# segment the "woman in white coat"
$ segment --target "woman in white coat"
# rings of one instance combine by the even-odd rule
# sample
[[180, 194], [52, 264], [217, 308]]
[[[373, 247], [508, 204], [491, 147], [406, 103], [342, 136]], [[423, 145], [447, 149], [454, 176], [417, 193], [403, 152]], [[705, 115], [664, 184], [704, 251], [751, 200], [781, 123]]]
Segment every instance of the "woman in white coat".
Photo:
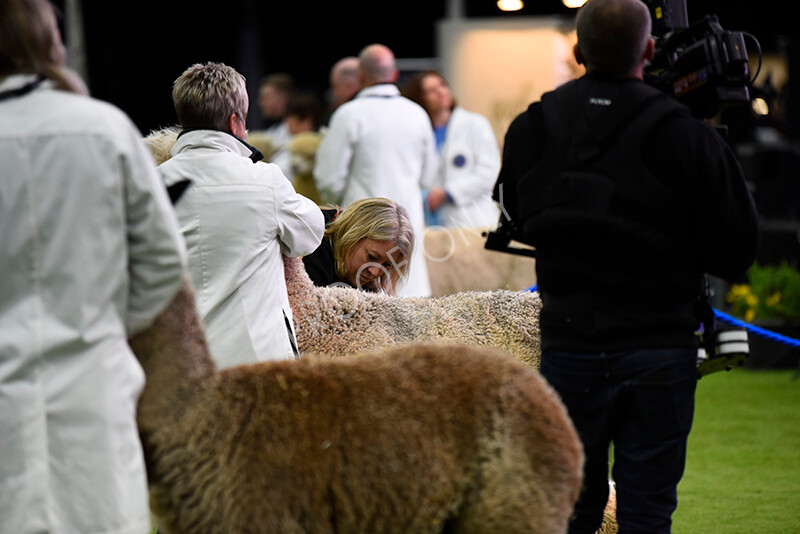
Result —
[[151, 530], [145, 467], [135, 419], [137, 400], [144, 383], [143, 372], [127, 344], [127, 338], [148, 326], [173, 298], [184, 272], [186, 255], [176, 219], [139, 131], [119, 109], [88, 97], [78, 77], [63, 68], [64, 52], [48, 0], [5, 0], [0, 3], [0, 231], [0, 501], [0, 531], [5, 533], [146, 534]]
[[483, 116], [457, 106], [449, 85], [441, 74], [435, 71], [424, 71], [414, 76], [403, 90], [403, 94], [423, 107], [430, 117], [436, 139], [439, 161], [439, 169], [435, 184], [424, 192], [424, 202], [426, 213], [426, 224], [448, 227], [475, 227], [496, 226], [499, 218], [499, 209], [491, 197], [500, 167], [500, 152], [494, 133], [488, 120]]

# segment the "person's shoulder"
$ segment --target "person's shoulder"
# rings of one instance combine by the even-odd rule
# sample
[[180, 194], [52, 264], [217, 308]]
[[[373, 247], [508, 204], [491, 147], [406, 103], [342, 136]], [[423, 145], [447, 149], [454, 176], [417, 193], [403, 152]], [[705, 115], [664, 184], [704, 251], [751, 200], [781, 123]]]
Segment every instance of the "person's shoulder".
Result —
[[[52, 114], [50, 119], [51, 123], [43, 128], [61, 133], [68, 133], [76, 138], [92, 139], [96, 142], [102, 142], [109, 143], [109, 147], [113, 146], [117, 153], [122, 153], [130, 155], [139, 150], [132, 145], [141, 142], [144, 147], [143, 138], [140, 131], [131, 118], [121, 109], [115, 105], [92, 97], [63, 91], [56, 90], [50, 95], [48, 107]], [[107, 153], [107, 157], [112, 157], [111, 153]]]
[[53, 103], [51, 110], [58, 119], [77, 129], [91, 130], [95, 127], [101, 129], [118, 125], [127, 130], [133, 125], [132, 121], [125, 112], [113, 104], [93, 97], [60, 90], [52, 90], [43, 95], [49, 102]]
[[532, 129], [534, 124], [541, 119], [542, 113], [542, 105], [540, 100], [532, 102], [522, 111], [513, 118], [509, 126], [508, 131], [509, 134], [528, 132]]
[[105, 125], [117, 125], [122, 128], [127, 132], [134, 126], [132, 119], [120, 108], [113, 104], [90, 96], [82, 95], [60, 91], [55, 91], [61, 94], [62, 104], [75, 115], [82, 115], [86, 117], [87, 121], [92, 121]]
[[480, 127], [490, 126], [490, 122], [487, 117], [480, 113], [457, 106], [453, 109], [451, 121], [455, 122], [460, 121], [476, 126], [482, 126]]
[[333, 129], [335, 130], [352, 119], [352, 117], [357, 117], [361, 115], [360, 111], [364, 104], [364, 100], [355, 98], [342, 104], [334, 110], [329, 119], [326, 131]]
[[340, 213], [341, 213], [341, 209], [339, 207], [328, 206], [321, 208], [326, 226], [333, 222]]
[[291, 185], [289, 178], [284, 174], [280, 166], [273, 162], [259, 161], [255, 163], [244, 161], [249, 158], [236, 159], [243, 166], [252, 168], [252, 174], [257, 182], [272, 186], [277, 185]]
[[659, 105], [663, 107], [658, 126], [660, 131], [666, 131], [673, 135], [678, 136], [684, 135], [688, 136], [695, 135], [715, 137], [717, 134], [715, 126], [708, 121], [694, 115], [688, 107], [670, 95], [666, 94], [659, 99]]
[[396, 107], [394, 112], [400, 114], [410, 120], [416, 120], [420, 121], [430, 128], [430, 119], [428, 114], [422, 106], [404, 96], [396, 96], [398, 97], [387, 100], [397, 107]]

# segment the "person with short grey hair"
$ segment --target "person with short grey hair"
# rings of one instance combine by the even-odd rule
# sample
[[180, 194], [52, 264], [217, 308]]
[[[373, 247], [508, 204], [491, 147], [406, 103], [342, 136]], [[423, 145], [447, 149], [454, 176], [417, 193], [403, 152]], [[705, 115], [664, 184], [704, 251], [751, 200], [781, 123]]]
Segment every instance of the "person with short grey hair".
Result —
[[357, 57], [349, 56], [338, 60], [331, 69], [330, 74], [330, 86], [331, 108], [334, 109], [351, 99], [358, 92], [359, 88], [358, 73], [359, 61]]
[[513, 121], [507, 132], [495, 196], [502, 206], [501, 228], [510, 228], [513, 237], [535, 248], [537, 282], [543, 305], [540, 317], [542, 348], [541, 373], [561, 395], [585, 447], [584, 486], [569, 527], [569, 534], [593, 534], [600, 527], [609, 492], [609, 451], [612, 444], [619, 533], [669, 534], [672, 515], [677, 506], [677, 486], [684, 472], [687, 440], [693, 420], [699, 343], [697, 331], [713, 331], [713, 312], [704, 289], [708, 274], [731, 281], [740, 278], [756, 257], [760, 234], [758, 216], [735, 153], [717, 131], [670, 95], [644, 83], [644, 68], [654, 56], [649, 9], [639, 0], [589, 0], [577, 13], [576, 60], [587, 67], [587, 74], [546, 93]]
[[[245, 78], [233, 68], [223, 65], [196, 64], [187, 69], [173, 84], [172, 96], [177, 116], [183, 129], [199, 129], [211, 127], [221, 131], [236, 128], [241, 139], [247, 135], [238, 127], [244, 124], [248, 109], [248, 99]], [[234, 118], [234, 125], [229, 124], [230, 118]]]
[[212, 355], [220, 367], [297, 356], [296, 341], [283, 271], [282, 255], [299, 257], [314, 251], [320, 244], [324, 230], [323, 213], [314, 202], [298, 194], [277, 165], [260, 161], [260, 153], [245, 142], [248, 102], [244, 77], [230, 66], [218, 63], [192, 64], [173, 84], [173, 99], [182, 130], [171, 150], [171, 158], [158, 166], [170, 191], [187, 188], [176, 200], [176, 209], [189, 254], [189, 269]]

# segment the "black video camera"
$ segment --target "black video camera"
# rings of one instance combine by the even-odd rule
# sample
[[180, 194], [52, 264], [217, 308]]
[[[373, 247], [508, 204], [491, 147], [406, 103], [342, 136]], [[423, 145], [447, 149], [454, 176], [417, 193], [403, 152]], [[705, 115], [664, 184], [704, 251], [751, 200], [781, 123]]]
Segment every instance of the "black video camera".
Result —
[[722, 28], [716, 15], [708, 15], [690, 26], [687, 18], [685, 0], [643, 0], [650, 11], [653, 24], [652, 35], [656, 44], [655, 57], [645, 69], [644, 81], [650, 85], [670, 94], [689, 107], [697, 118], [710, 118], [726, 107], [750, 103], [749, 87], [751, 82], [748, 66], [748, 54], [744, 37], [752, 38], [761, 60], [760, 46], [755, 36], [742, 32], [731, 32]]

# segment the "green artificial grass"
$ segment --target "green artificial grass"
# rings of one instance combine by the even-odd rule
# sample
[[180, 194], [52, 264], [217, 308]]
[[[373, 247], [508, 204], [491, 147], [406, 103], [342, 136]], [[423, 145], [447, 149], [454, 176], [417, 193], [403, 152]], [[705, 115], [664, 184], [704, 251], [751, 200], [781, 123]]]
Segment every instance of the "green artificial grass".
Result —
[[679, 506], [673, 517], [673, 533], [734, 534], [800, 534], [800, 377], [796, 370], [765, 370], [735, 369], [705, 376], [698, 382], [694, 425], [689, 439], [686, 471], [678, 489]]

